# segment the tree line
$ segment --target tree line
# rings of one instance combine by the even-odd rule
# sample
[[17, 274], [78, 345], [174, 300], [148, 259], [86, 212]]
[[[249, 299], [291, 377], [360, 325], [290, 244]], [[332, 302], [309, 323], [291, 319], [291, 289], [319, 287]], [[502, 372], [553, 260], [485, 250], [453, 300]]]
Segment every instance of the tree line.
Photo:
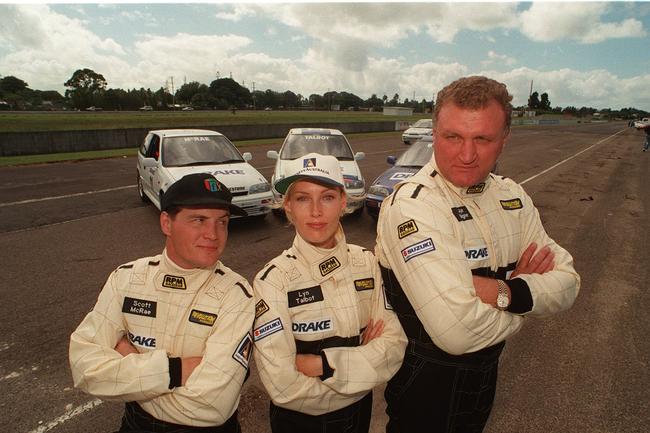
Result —
[[[247, 109], [363, 110], [381, 111], [384, 106], [412, 107], [415, 113], [431, 112], [434, 103], [425, 99], [418, 101], [406, 98], [402, 101], [397, 93], [390, 100], [386, 94], [379, 98], [376, 93], [365, 99], [346, 91], [331, 91], [321, 94], [302, 95], [289, 90], [280, 92], [269, 89], [252, 91], [231, 78], [217, 78], [208, 85], [193, 81], [184, 84], [172, 91], [166, 86], [154, 91], [144, 88], [127, 90], [110, 88], [103, 75], [87, 68], [76, 70], [64, 84], [66, 88], [64, 96], [54, 90], [44, 91], [30, 89], [28, 83], [14, 76], [0, 77], [0, 109], [23, 110], [85, 110], [95, 106], [105, 110], [137, 110], [145, 107], [157, 110], [170, 110], [183, 108], [228, 110]], [[584, 117], [599, 112], [604, 117], [629, 119], [648, 116], [647, 112], [630, 107], [617, 110], [588, 107], [552, 107], [548, 94], [535, 91], [530, 95], [527, 106], [514, 107], [518, 110], [542, 113], [558, 113]]]

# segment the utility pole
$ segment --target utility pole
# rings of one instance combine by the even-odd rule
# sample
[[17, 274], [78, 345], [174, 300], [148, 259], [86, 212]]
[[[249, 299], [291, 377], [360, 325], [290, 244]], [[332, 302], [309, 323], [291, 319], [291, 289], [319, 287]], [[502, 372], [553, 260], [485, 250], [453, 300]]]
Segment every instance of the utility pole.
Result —
[[531, 80], [530, 88], [529, 93], [529, 97], [527, 103], [527, 105], [530, 111], [530, 103], [532, 94], [533, 84], [533, 80]]
[[257, 109], [256, 108], [255, 93], [255, 83], [253, 80], [252, 85], [253, 94], [252, 92], [253, 106], [253, 110]]
[[175, 99], [174, 82], [174, 76], [170, 77], [171, 83], [172, 102], [172, 105], [175, 105]]

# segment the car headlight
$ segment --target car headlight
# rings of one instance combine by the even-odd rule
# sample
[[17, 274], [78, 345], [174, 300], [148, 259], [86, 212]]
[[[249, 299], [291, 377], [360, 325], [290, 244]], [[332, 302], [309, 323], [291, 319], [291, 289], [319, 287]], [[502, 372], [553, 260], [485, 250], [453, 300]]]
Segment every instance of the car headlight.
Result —
[[386, 187], [379, 185], [374, 185], [369, 188], [368, 194], [375, 195], [383, 197], [387, 197], [390, 193], [389, 189]]
[[365, 183], [363, 179], [345, 179], [345, 187], [349, 189], [360, 189], [365, 187]]
[[271, 187], [269, 183], [267, 182], [263, 182], [265, 183], [260, 183], [252, 185], [249, 189], [249, 194], [253, 194], [270, 191]]

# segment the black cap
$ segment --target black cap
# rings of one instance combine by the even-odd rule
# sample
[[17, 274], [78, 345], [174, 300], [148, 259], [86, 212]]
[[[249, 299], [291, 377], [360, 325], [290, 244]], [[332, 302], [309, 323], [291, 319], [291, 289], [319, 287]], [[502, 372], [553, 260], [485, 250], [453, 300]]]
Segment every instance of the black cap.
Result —
[[220, 182], [210, 173], [195, 173], [183, 177], [171, 185], [163, 195], [161, 202], [161, 211], [165, 211], [174, 206], [182, 207], [189, 206], [203, 206], [207, 208], [218, 208], [229, 209], [232, 214], [240, 216], [247, 216], [247, 212], [238, 206], [232, 204], [232, 195], [227, 187]]

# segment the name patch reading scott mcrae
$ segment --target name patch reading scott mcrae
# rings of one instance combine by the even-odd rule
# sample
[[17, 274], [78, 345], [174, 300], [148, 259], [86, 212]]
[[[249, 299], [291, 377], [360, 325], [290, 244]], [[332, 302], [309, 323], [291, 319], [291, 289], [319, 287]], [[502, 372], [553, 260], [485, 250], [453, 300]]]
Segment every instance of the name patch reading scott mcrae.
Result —
[[316, 286], [308, 288], [287, 292], [288, 300], [288, 307], [290, 308], [303, 305], [322, 301], [324, 300], [322, 290], [320, 286]]
[[325, 276], [341, 266], [341, 265], [337, 258], [336, 257], [332, 257], [324, 261], [319, 264], [319, 269], [322, 276]]
[[125, 297], [123, 303], [122, 312], [132, 314], [148, 317], [156, 317], [156, 310], [157, 304], [155, 301], [143, 300], [129, 297]]
[[162, 286], [168, 288], [186, 290], [186, 283], [184, 277], [175, 276], [166, 274], [163, 279]]

